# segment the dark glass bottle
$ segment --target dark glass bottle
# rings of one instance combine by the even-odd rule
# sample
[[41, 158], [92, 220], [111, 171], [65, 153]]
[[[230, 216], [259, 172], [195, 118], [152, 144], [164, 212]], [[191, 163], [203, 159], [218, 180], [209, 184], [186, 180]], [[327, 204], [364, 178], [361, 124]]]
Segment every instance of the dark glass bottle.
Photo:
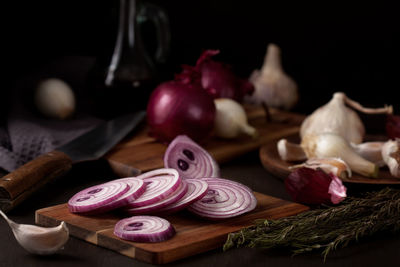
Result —
[[[120, 0], [118, 20], [118, 29], [114, 49], [112, 54], [98, 59], [96, 64], [89, 76], [90, 94], [94, 103], [95, 114], [103, 118], [111, 118], [117, 115], [146, 108], [147, 101], [152, 91], [157, 85], [159, 81], [156, 64], [165, 61], [169, 49], [170, 35], [168, 19], [164, 11], [158, 7], [138, 0]], [[142, 35], [142, 27], [147, 23], [151, 23], [156, 34], [152, 41], [157, 43], [146, 44], [155, 48], [155, 56], [150, 56]]]

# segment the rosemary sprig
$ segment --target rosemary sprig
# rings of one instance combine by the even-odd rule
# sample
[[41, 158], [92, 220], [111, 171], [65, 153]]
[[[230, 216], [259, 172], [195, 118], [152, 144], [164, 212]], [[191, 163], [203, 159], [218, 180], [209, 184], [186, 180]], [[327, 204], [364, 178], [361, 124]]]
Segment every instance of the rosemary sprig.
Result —
[[312, 210], [290, 217], [273, 220], [257, 220], [254, 226], [242, 229], [238, 232], [229, 234], [226, 242], [223, 247], [224, 251], [234, 247], [269, 248], [275, 248], [282, 247], [291, 249], [295, 255], [314, 250], [321, 250], [325, 260], [329, 252], [338, 248], [347, 246], [350, 242], [359, 240], [362, 237], [370, 236], [376, 233], [386, 231], [396, 232], [400, 230], [400, 190], [396, 189], [387, 188], [377, 192], [367, 193], [363, 198], [348, 197], [341, 205]]

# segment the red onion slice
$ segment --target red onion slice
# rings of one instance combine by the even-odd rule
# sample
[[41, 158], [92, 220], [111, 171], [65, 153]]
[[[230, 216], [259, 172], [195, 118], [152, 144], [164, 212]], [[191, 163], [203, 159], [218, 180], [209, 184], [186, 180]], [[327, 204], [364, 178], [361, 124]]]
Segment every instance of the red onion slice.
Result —
[[135, 200], [128, 203], [126, 207], [138, 207], [150, 205], [159, 201], [165, 198], [177, 190], [181, 184], [181, 180], [177, 171], [173, 169], [159, 169], [150, 171], [136, 177], [136, 178], [144, 180], [146, 186], [146, 190], [140, 197]]
[[121, 196], [131, 188], [126, 182], [120, 181], [112, 181], [87, 188], [75, 194], [68, 202], [68, 207], [71, 212], [89, 212], [94, 210], [113, 201]]
[[148, 214], [153, 213], [178, 201], [185, 195], [188, 190], [188, 184], [184, 181], [182, 181], [180, 186], [177, 190], [167, 197], [163, 199], [162, 200], [149, 205], [142, 206], [128, 209], [124, 209], [127, 213], [134, 214]]
[[250, 188], [240, 183], [225, 179], [219, 178], [203, 178], [208, 184], [209, 188], [206, 195], [200, 200], [195, 202], [187, 208], [188, 210], [202, 217], [212, 219], [221, 219], [234, 217], [253, 210], [257, 206], [257, 201]]
[[208, 190], [208, 183], [200, 179], [187, 179], [184, 181], [188, 184], [188, 188], [187, 192], [181, 199], [174, 203], [160, 210], [159, 211], [163, 213], [173, 213], [182, 210], [193, 203], [203, 198], [206, 194]]
[[201, 147], [191, 139], [185, 135], [179, 135], [170, 143], [164, 155], [164, 164], [166, 168], [173, 168], [177, 170], [183, 179], [197, 178], [210, 177], [219, 177], [219, 166], [209, 153]]
[[134, 216], [129, 218], [123, 219], [118, 222], [117, 223], [114, 228], [114, 234], [122, 239], [137, 242], [159, 242], [164, 241], [170, 238], [175, 234], [175, 230], [171, 224], [166, 220], [162, 218], [154, 216]]
[[97, 209], [93, 210], [90, 212], [91, 214], [96, 213], [106, 212], [115, 209], [125, 206], [139, 197], [144, 193], [146, 189], [146, 185], [144, 181], [144, 180], [136, 178], [137, 177], [130, 177], [126, 178], [122, 178], [114, 181], [118, 181], [127, 183], [130, 187], [128, 191], [118, 198], [104, 205], [97, 208]]

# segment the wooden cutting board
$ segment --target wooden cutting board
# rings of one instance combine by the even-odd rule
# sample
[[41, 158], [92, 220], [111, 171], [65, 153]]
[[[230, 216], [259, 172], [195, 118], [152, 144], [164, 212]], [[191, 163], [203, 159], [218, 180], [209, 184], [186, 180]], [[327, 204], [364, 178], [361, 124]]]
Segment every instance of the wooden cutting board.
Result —
[[[229, 140], [214, 137], [201, 144], [219, 163], [226, 162], [236, 157], [257, 149], [262, 145], [272, 140], [298, 132], [300, 124], [304, 118], [303, 115], [287, 112], [280, 111], [275, 109], [269, 109], [270, 116], [270, 121], [267, 121], [267, 115], [263, 108], [247, 106], [245, 107], [249, 120], [249, 124], [255, 127], [259, 132], [258, 138], [253, 138], [246, 136]], [[159, 142], [148, 135], [148, 129], [146, 125], [142, 125], [142, 127], [124, 140], [106, 155], [105, 158], [108, 162], [116, 174], [121, 177], [135, 176], [142, 172], [163, 167], [163, 158], [167, 145]]]
[[113, 229], [116, 222], [124, 217], [120, 214], [110, 213], [93, 216], [85, 216], [73, 214], [68, 211], [67, 204], [63, 204], [38, 210], [36, 212], [36, 223], [45, 226], [56, 226], [62, 221], [66, 222], [72, 236], [85, 240], [90, 243], [110, 249], [127, 256], [138, 260], [154, 264], [163, 264], [221, 247], [227, 238], [228, 233], [237, 231], [244, 227], [252, 225], [255, 219], [275, 219], [290, 216], [308, 210], [308, 207], [255, 192], [258, 203], [256, 209], [249, 213], [238, 217], [225, 220], [211, 222], [197, 217], [186, 211], [176, 214], [163, 217], [172, 223], [176, 231], [176, 235], [172, 238], [166, 241], [157, 243], [140, 243], [122, 240], [113, 234]]

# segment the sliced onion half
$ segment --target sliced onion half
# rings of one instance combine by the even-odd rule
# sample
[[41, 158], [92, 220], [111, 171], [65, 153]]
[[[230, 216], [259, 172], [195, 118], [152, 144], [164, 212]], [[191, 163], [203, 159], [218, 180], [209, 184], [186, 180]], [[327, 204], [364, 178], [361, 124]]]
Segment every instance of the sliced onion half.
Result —
[[164, 164], [166, 168], [173, 168], [177, 170], [183, 179], [195, 178], [212, 177], [219, 177], [219, 167], [217, 163], [210, 154], [191, 139], [184, 135], [179, 135], [170, 143], [164, 155]]
[[126, 191], [123, 195], [116, 199], [91, 211], [91, 213], [100, 213], [108, 211], [119, 208], [125, 206], [139, 197], [144, 193], [146, 189], [146, 185], [143, 179], [139, 179], [135, 177], [130, 177], [126, 178], [122, 178], [114, 181], [118, 181], [127, 183], [130, 187], [128, 191]]
[[166, 213], [171, 213], [179, 211], [185, 208], [195, 202], [203, 198], [206, 194], [208, 190], [208, 184], [206, 181], [199, 179], [186, 179], [185, 181], [188, 185], [188, 189], [186, 194], [179, 200], [176, 202], [172, 204], [167, 206], [159, 211], [159, 212]]
[[156, 212], [178, 201], [185, 195], [188, 190], [188, 185], [186, 181], [182, 181], [180, 186], [177, 190], [167, 197], [159, 201], [149, 205], [146, 205], [138, 207], [126, 209], [124, 209], [127, 213], [134, 214], [147, 214]]
[[68, 202], [68, 207], [70, 212], [90, 212], [113, 201], [117, 199], [130, 189], [130, 186], [126, 182], [122, 181], [112, 181], [87, 188], [75, 194]]
[[202, 217], [210, 219], [221, 219], [234, 217], [253, 210], [257, 206], [257, 201], [251, 189], [240, 183], [225, 179], [219, 178], [203, 178], [208, 184], [209, 188], [206, 195], [202, 199], [195, 202], [187, 208], [188, 210]]
[[150, 171], [145, 173], [136, 177], [136, 178], [141, 179], [145, 182], [146, 186], [146, 191], [138, 198], [128, 203], [127, 206], [132, 208], [135, 207], [140, 207], [150, 205], [159, 201], [167, 197], [177, 190], [180, 185], [182, 180], [180, 179], [179, 174], [175, 169], [167, 168]]
[[170, 238], [175, 234], [175, 230], [171, 224], [166, 220], [162, 218], [154, 216], [135, 216], [128, 218], [118, 221], [114, 228], [114, 234], [122, 239], [127, 240], [138, 242], [159, 242], [164, 241]]

